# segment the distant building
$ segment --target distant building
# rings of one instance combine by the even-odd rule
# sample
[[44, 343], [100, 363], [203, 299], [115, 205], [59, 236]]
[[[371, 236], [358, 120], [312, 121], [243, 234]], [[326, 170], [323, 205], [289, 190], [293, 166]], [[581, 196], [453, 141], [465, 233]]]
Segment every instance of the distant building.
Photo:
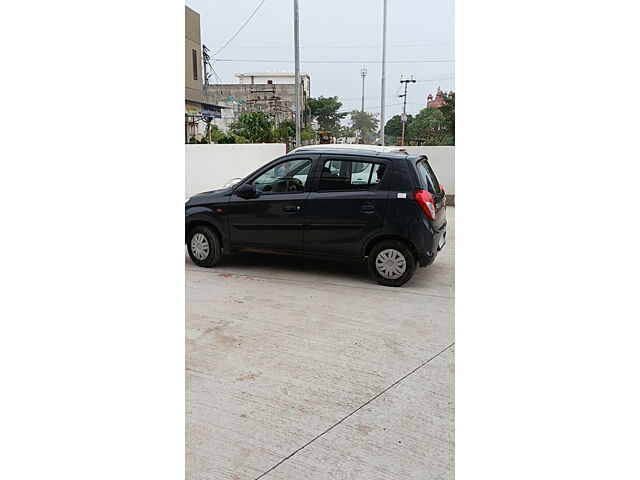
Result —
[[447, 94], [438, 87], [435, 99], [434, 99], [433, 95], [429, 94], [427, 98], [427, 107], [432, 108], [440, 108], [447, 105], [447, 100], [455, 95], [453, 91], [451, 91]]
[[190, 138], [201, 139], [206, 129], [207, 121], [217, 118], [221, 118], [221, 106], [211, 104], [205, 101], [204, 94], [202, 64], [202, 50], [200, 28], [200, 15], [185, 5], [185, 143], [188, 143]]
[[[295, 121], [295, 74], [286, 72], [268, 72], [266, 73], [238, 73], [234, 75], [240, 80], [237, 84], [211, 84], [206, 87], [205, 100], [210, 103], [224, 107], [221, 120], [216, 120], [216, 124], [223, 130], [227, 130], [230, 124], [236, 121], [242, 113], [249, 112], [262, 111], [271, 115], [275, 122], [279, 123], [285, 120]], [[300, 73], [302, 120], [303, 127], [309, 123], [309, 111], [305, 112], [305, 107], [310, 94], [310, 76], [304, 73]]]
[[185, 6], [185, 99], [199, 103], [203, 101], [202, 55], [200, 27], [200, 15], [190, 8]]

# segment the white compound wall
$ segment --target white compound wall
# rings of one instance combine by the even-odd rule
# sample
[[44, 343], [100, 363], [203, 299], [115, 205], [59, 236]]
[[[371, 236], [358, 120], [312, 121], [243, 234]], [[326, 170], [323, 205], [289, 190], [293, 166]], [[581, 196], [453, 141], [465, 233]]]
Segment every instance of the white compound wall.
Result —
[[185, 145], [185, 196], [190, 196], [197, 193], [223, 187], [224, 183], [235, 177], [244, 177], [268, 162], [286, 153], [286, 144], [195, 144], [193, 145]]

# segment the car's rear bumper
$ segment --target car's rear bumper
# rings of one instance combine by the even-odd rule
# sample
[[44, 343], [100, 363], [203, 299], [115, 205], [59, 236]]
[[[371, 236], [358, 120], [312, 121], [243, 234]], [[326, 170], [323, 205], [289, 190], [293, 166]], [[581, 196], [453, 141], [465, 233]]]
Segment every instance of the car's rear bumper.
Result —
[[446, 220], [440, 228], [437, 228], [430, 222], [426, 219], [420, 226], [413, 242], [418, 254], [418, 263], [420, 267], [425, 267], [432, 264], [438, 254], [446, 244]]

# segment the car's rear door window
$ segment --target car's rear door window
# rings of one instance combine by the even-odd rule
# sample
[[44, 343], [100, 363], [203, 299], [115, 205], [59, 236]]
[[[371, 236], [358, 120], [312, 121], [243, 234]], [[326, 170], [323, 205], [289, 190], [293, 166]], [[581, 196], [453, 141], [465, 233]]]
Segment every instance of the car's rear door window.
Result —
[[318, 191], [342, 191], [365, 190], [375, 189], [382, 181], [387, 169], [384, 163], [360, 161], [342, 160], [331, 159], [323, 162]]

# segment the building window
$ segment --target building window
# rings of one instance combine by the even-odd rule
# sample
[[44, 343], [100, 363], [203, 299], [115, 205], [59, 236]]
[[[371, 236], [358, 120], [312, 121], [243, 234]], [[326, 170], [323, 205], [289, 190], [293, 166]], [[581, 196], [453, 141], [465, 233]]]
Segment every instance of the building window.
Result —
[[197, 52], [194, 48], [192, 51], [192, 58], [193, 74], [193, 78], [194, 80], [198, 80], [198, 69]]

